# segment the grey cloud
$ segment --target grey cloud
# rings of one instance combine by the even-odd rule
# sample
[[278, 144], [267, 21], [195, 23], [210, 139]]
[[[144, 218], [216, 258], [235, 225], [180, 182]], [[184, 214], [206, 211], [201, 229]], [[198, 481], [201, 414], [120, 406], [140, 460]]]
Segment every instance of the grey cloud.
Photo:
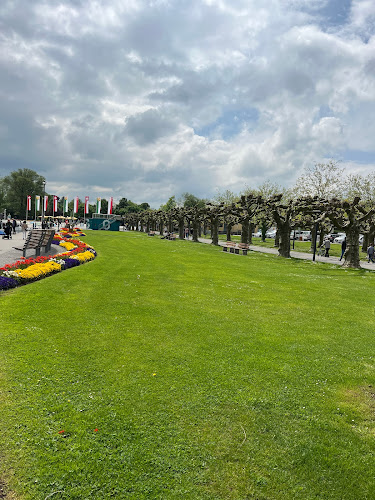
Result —
[[146, 145], [154, 142], [163, 137], [172, 133], [177, 127], [174, 119], [163, 117], [156, 109], [151, 109], [141, 113], [131, 116], [126, 119], [125, 134], [134, 138], [138, 145]]

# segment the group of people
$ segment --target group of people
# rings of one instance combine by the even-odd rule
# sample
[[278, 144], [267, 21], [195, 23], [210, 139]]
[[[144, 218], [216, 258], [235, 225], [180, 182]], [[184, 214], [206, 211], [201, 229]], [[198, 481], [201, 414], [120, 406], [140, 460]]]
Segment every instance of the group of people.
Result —
[[[370, 262], [375, 263], [375, 251], [373, 243], [370, 243], [367, 249], [367, 255], [369, 264]], [[346, 236], [341, 244], [341, 255], [339, 260], [341, 261], [344, 256], [347, 246]], [[325, 257], [329, 257], [329, 252], [331, 245], [330, 240], [328, 239], [324, 241]]]
[[16, 220], [16, 219], [8, 219], [4, 222], [0, 220], [0, 228], [3, 230], [3, 234], [2, 238], [5, 239], [12, 239], [12, 234], [16, 234], [16, 229], [19, 225], [21, 228], [24, 240], [26, 238], [28, 226], [26, 221], [21, 222], [23, 223], [18, 224]]

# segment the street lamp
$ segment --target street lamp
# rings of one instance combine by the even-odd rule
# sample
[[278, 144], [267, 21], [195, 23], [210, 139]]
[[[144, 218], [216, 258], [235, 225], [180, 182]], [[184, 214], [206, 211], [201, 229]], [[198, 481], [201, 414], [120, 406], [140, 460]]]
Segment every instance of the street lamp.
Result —
[[43, 191], [42, 208], [42, 229], [44, 229], [44, 225], [45, 211], [44, 209], [45, 205], [45, 190], [46, 182], [44, 179], [43, 184]]

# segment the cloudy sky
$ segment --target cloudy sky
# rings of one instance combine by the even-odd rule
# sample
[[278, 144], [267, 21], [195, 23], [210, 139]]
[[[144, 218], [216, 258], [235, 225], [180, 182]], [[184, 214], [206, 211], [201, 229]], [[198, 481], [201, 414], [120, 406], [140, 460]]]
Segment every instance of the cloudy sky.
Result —
[[114, 195], [115, 201], [124, 196], [138, 203], [147, 201], [155, 208], [172, 196], [188, 191], [200, 197], [209, 198], [228, 188], [238, 194], [245, 186], [256, 187], [267, 179], [285, 186], [292, 185], [305, 167], [334, 158], [350, 171], [365, 174], [375, 170], [375, 0], [183, 0], [0, 0], [0, 177], [19, 168], [31, 168], [47, 178], [47, 191], [51, 194], [96, 198]]

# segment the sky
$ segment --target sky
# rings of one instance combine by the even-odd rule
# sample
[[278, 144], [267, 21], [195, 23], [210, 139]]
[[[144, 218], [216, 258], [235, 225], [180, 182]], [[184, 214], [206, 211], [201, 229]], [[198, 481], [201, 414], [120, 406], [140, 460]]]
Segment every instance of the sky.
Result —
[[98, 197], [119, 199], [125, 197], [137, 203], [147, 202], [156, 209], [171, 196], [189, 192], [201, 198], [211, 198], [227, 189], [237, 194], [247, 187], [255, 188], [267, 180], [289, 188], [307, 167], [333, 158], [349, 172], [367, 175], [375, 170], [375, 2], [370, 0], [74, 0], [0, 0], [0, 178], [19, 168], [29, 168], [46, 177], [46, 192], [60, 196], [90, 196], [91, 204]]

